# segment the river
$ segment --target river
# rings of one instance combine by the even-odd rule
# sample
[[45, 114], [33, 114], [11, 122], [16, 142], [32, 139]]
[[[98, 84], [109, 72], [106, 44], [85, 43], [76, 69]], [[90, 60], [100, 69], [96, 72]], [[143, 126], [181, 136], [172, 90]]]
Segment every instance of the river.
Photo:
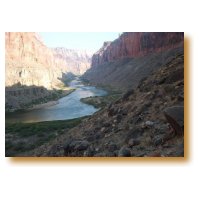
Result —
[[70, 82], [70, 87], [75, 88], [76, 90], [70, 94], [58, 100], [58, 104], [47, 107], [46, 107], [39, 109], [21, 112], [18, 112], [6, 114], [6, 122], [21, 122], [26, 123], [37, 122], [46, 121], [63, 120], [76, 118], [84, 116], [91, 115], [97, 111], [99, 110], [95, 108], [91, 105], [88, 105], [80, 101], [81, 98], [84, 98], [92, 96], [103, 96], [107, 94], [107, 92], [101, 89], [97, 88], [93, 86], [88, 86], [84, 85], [78, 78]]

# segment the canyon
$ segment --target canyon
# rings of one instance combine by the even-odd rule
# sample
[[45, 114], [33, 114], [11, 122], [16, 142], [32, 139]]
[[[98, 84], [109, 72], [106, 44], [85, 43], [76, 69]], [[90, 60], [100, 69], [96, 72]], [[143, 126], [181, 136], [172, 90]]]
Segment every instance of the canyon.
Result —
[[[80, 80], [90, 86], [98, 86], [105, 89], [109, 92], [108, 96], [100, 96], [102, 97], [91, 96], [82, 100], [84, 102], [93, 105], [103, 104], [98, 111], [92, 115], [69, 121], [61, 128], [53, 126], [51, 130], [52, 139], [48, 138], [48, 142], [37, 144], [35, 148], [29, 148], [29, 143], [34, 144], [34, 138], [40, 139], [41, 134], [31, 134], [22, 141], [27, 148], [15, 152], [15, 147], [21, 140], [21, 134], [14, 132], [15, 142], [10, 143], [12, 140], [14, 126], [8, 126], [7, 137], [8, 155], [14, 153], [15, 156], [25, 156], [76, 157], [184, 157], [184, 33], [176, 32], [133, 32], [135, 33], [128, 32], [120, 34], [119, 38], [111, 42], [104, 42], [103, 46], [91, 58], [84, 54], [80, 56], [84, 63], [80, 64], [78, 54], [62, 48], [53, 49], [53, 57], [57, 57], [57, 67], [62, 74], [60, 78], [54, 78], [59, 80], [65, 78], [62, 66], [67, 66], [63, 60], [67, 60], [73, 71], [76, 75], [81, 75]], [[30, 125], [21, 125], [19, 131], [30, 132]], [[31, 129], [36, 132], [38, 131], [37, 124], [31, 125]], [[46, 136], [49, 129], [41, 135]], [[46, 61], [42, 58], [39, 62]], [[76, 123], [72, 128], [71, 123]], [[86, 65], [91, 62], [90, 67]], [[53, 87], [54, 85], [48, 85], [46, 86]], [[82, 69], [78, 68], [82, 65]]]
[[11, 110], [9, 109], [15, 110], [26, 107], [27, 104], [31, 104], [32, 100], [38, 100], [47, 96], [52, 95], [52, 90], [57, 89], [64, 85], [64, 81], [68, 79], [67, 74], [82, 75], [90, 66], [91, 54], [89, 54], [85, 51], [77, 50], [79, 51], [62, 48], [51, 49], [47, 47], [42, 41], [41, 37], [36, 33], [14, 33], [10, 32], [5, 34], [5, 59], [6, 71], [5, 75], [6, 83], [5, 81], [6, 91], [6, 103], [7, 111]]

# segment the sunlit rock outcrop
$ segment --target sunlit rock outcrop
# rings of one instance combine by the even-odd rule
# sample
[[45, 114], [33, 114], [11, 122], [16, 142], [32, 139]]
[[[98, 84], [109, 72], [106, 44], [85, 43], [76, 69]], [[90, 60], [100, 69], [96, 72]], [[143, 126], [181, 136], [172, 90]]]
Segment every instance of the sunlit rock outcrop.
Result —
[[18, 32], [20, 33], [6, 33], [6, 42], [5, 40], [6, 48], [5, 50], [6, 54], [6, 86], [11, 86], [15, 84], [19, 83], [23, 85], [30, 86], [34, 85], [37, 86], [43, 86], [48, 89], [51, 89], [56, 86], [59, 82], [58, 77], [61, 77], [62, 73], [67, 70], [61, 66], [57, 66], [55, 63], [54, 56], [52, 50], [45, 46], [39, 38], [38, 34], [34, 33], [24, 33]]

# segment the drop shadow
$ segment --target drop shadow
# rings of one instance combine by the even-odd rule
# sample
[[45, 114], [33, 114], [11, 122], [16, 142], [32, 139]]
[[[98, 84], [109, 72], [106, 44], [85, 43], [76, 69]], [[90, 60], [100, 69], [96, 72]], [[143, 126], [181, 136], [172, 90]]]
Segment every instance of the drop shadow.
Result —
[[191, 39], [189, 36], [185, 35], [184, 42], [184, 113], [185, 111], [184, 118], [184, 157], [129, 157], [131, 158], [123, 157], [11, 157], [6, 159], [12, 164], [49, 164], [54, 164], [58, 165], [62, 164], [66, 165], [73, 164], [98, 164], [96, 165], [103, 164], [138, 164], [142, 163], [153, 164], [170, 164], [168, 165], [175, 164], [187, 164], [191, 159], [191, 153], [190, 149], [191, 143], [190, 144], [191, 130], [190, 122], [191, 118], [190, 109], [191, 108], [190, 99], [191, 90], [190, 86], [191, 65], [190, 61]]

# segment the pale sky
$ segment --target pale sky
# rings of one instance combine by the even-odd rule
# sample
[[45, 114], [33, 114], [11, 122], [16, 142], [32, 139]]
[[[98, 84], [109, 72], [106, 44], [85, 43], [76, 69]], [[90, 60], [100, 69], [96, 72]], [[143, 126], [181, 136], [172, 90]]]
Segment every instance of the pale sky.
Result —
[[41, 36], [44, 43], [49, 47], [64, 47], [70, 49], [74, 49], [87, 50], [93, 52], [95, 52], [100, 49], [105, 41], [112, 41], [119, 37], [120, 32], [39, 32], [40, 36]]

